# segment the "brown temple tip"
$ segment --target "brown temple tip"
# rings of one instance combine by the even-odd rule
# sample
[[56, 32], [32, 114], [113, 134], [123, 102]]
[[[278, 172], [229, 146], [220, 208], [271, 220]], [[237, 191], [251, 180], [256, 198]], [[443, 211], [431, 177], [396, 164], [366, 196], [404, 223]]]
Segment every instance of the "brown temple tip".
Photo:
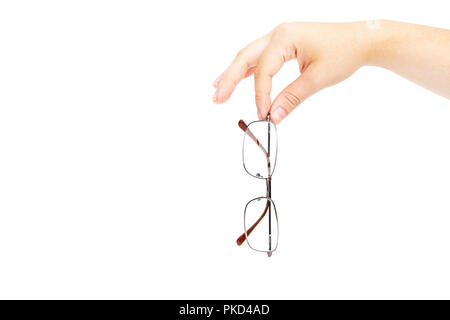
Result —
[[238, 124], [241, 129], [245, 132], [247, 130], [247, 126], [243, 120], [240, 120]]
[[237, 245], [239, 246], [243, 245], [242, 244], [246, 239], [246, 235], [244, 232], [236, 241]]

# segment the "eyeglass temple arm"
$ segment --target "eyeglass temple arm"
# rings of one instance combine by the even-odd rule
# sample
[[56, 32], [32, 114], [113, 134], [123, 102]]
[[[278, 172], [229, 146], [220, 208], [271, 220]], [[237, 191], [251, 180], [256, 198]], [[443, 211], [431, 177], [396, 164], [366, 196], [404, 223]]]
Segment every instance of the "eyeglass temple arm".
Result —
[[266, 150], [248, 127], [244, 121], [242, 120], [240, 120], [238, 124], [241, 129], [259, 146], [264, 153], [267, 158], [269, 158], [269, 155], [267, 151]]
[[242, 245], [242, 244], [246, 239], [248, 235], [250, 235], [255, 228], [264, 217], [266, 214], [270, 204], [268, 199], [263, 213], [259, 219], [245, 232], [236, 240], [238, 246]]

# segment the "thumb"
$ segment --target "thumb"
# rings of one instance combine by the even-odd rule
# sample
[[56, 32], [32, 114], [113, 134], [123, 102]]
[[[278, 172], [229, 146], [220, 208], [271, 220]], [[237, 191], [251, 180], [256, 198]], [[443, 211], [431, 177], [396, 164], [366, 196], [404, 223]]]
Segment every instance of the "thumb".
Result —
[[303, 72], [298, 78], [284, 89], [275, 99], [271, 107], [271, 120], [276, 124], [277, 124], [296, 108], [299, 104], [318, 91], [323, 88], [320, 78], [325, 76], [319, 72], [319, 68], [311, 66]]

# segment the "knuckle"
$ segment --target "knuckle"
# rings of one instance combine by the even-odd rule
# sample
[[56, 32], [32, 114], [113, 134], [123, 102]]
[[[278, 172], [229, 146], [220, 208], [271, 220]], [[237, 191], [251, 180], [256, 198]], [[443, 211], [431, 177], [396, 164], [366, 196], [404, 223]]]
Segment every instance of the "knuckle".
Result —
[[271, 39], [271, 43], [275, 45], [282, 46], [284, 45], [289, 37], [289, 27], [287, 23], [282, 23], [275, 28], [272, 33]]
[[284, 22], [281, 23], [276, 26], [275, 30], [280, 32], [285, 31], [288, 25], [288, 23]]
[[258, 101], [258, 102], [263, 100], [263, 96], [262, 92], [261, 92], [257, 90], [255, 93], [255, 100]]
[[261, 92], [256, 91], [255, 94], [255, 101], [257, 106], [259, 107], [263, 107], [265, 103], [265, 95]]
[[229, 73], [230, 74], [227, 74], [223, 77], [222, 82], [232, 86], [233, 87], [237, 86], [238, 82], [239, 84], [239, 79], [236, 79], [236, 77]]
[[245, 49], [242, 49], [238, 51], [235, 58], [236, 61], [244, 61], [245, 59], [246, 54], [245, 53]]
[[258, 83], [259, 80], [263, 77], [264, 73], [264, 71], [262, 67], [261, 66], [257, 66], [254, 71], [255, 82]]
[[255, 79], [260, 77], [261, 73], [261, 68], [258, 64], [254, 70], [254, 73]]
[[244, 67], [248, 69], [249, 67], [249, 63], [247, 58], [247, 54], [245, 49], [240, 49], [242, 50], [239, 50], [235, 57], [235, 61], [240, 67]]
[[298, 94], [295, 93], [289, 90], [284, 92], [283, 96], [286, 103], [286, 107], [290, 110], [291, 110], [297, 106], [301, 103], [301, 99]]
[[274, 30], [274, 34], [277, 38], [277, 36], [281, 36], [287, 33], [289, 29], [290, 24], [285, 22], [283, 22], [276, 26]]

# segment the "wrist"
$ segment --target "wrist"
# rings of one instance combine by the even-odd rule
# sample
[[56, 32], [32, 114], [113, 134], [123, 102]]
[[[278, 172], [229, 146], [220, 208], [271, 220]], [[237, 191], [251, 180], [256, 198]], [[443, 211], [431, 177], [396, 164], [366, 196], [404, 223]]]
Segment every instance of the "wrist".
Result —
[[396, 29], [397, 29], [396, 22], [381, 19], [377, 20], [364, 21], [364, 32], [366, 40], [365, 43], [365, 56], [364, 63], [365, 65], [374, 66], [385, 67], [388, 62], [397, 49], [395, 49], [398, 44], [398, 40]]

